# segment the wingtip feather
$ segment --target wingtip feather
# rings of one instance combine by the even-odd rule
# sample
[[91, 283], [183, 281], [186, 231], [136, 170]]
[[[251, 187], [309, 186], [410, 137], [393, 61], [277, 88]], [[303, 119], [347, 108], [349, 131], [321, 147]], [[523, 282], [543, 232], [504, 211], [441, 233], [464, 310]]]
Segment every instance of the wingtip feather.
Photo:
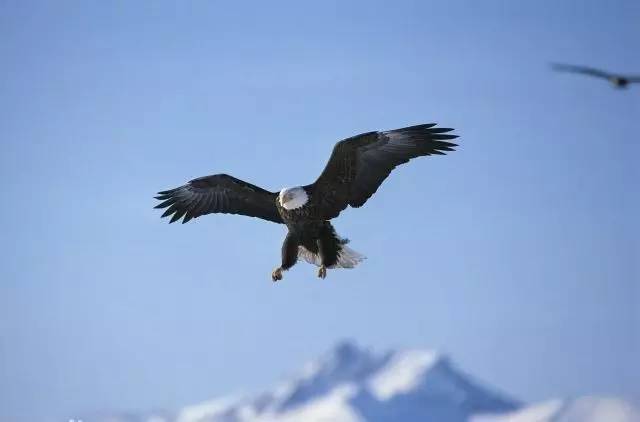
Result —
[[440, 141], [438, 140], [450, 140], [458, 138], [458, 135], [456, 135], [450, 134], [452, 135], [446, 134], [438, 134], [433, 137], [433, 139]]
[[158, 192], [157, 194], [160, 195], [169, 195], [177, 190], [177, 188], [175, 189], [167, 190]]

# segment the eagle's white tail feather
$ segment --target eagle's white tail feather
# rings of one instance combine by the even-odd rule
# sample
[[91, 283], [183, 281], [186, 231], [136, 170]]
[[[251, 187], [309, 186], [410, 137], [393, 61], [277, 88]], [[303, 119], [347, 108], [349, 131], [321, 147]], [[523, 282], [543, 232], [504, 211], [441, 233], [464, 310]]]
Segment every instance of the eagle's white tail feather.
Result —
[[343, 245], [339, 254], [338, 261], [334, 267], [345, 268], [353, 268], [366, 258], [364, 255], [354, 250], [347, 246]]
[[[353, 268], [367, 257], [345, 245], [348, 241], [344, 242], [341, 242], [342, 244], [338, 257], [337, 263], [329, 268]], [[299, 246], [298, 251], [298, 257], [313, 265], [320, 266], [321, 264], [321, 260], [318, 254], [314, 254], [302, 246]]]
[[321, 264], [320, 258], [318, 255], [313, 253], [307, 249], [303, 246], [299, 246], [298, 249], [298, 258], [303, 260], [313, 265], [320, 266]]

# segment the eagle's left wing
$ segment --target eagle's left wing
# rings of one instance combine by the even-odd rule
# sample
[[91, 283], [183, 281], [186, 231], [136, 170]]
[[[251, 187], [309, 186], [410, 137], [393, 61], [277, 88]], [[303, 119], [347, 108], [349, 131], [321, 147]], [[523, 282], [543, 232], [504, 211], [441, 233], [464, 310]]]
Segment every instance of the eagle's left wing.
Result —
[[186, 184], [177, 188], [161, 192], [154, 198], [164, 201], [154, 208], [168, 208], [161, 217], [171, 216], [170, 224], [183, 217], [183, 224], [194, 218], [211, 213], [224, 213], [239, 214], [259, 218], [278, 223], [283, 223], [276, 206], [277, 194], [225, 174], [218, 174], [194, 179]]
[[608, 79], [614, 75], [604, 71], [590, 67], [565, 64], [553, 63], [552, 68], [557, 71], [567, 72], [572, 73], [577, 73], [592, 76]]
[[449, 128], [438, 128], [433, 124], [424, 124], [388, 131], [364, 133], [341, 141], [336, 144], [328, 163], [320, 176], [315, 183], [306, 187], [312, 191], [312, 197], [323, 219], [334, 218], [349, 205], [353, 207], [360, 207], [372, 196], [394, 168], [416, 157], [437, 154], [441, 155], [453, 150], [457, 145], [446, 141], [457, 138], [458, 136], [446, 133], [454, 130]]

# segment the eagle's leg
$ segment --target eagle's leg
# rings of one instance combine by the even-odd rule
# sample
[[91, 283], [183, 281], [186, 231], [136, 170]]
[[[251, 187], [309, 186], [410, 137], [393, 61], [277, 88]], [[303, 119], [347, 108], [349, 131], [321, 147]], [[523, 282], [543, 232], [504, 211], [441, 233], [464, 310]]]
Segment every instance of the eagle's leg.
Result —
[[318, 251], [318, 255], [320, 259], [320, 266], [318, 270], [318, 277], [324, 279], [327, 274], [327, 268], [332, 268], [337, 263], [339, 250], [340, 247], [338, 239], [333, 228], [329, 222], [325, 222], [316, 241]]
[[328, 246], [328, 242], [321, 237], [317, 241], [318, 255], [320, 259], [320, 264], [317, 275], [320, 279], [325, 279], [327, 274], [327, 268], [330, 264], [327, 259], [329, 253]]
[[297, 237], [289, 232], [286, 237], [283, 243], [282, 248], [282, 262], [281, 266], [276, 268], [272, 273], [272, 280], [275, 282], [281, 280], [283, 277], [282, 273], [290, 268], [295, 265], [298, 259], [298, 241]]

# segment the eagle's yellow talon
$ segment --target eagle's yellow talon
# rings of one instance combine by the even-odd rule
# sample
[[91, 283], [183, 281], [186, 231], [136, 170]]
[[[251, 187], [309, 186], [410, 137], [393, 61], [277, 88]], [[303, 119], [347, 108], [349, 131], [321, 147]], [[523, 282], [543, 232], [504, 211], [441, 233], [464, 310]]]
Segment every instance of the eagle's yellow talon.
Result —
[[277, 267], [272, 273], [272, 281], [275, 282], [282, 280], [283, 276], [282, 275], [282, 271], [283, 271], [281, 267]]
[[318, 270], [318, 277], [324, 279], [325, 279], [327, 271], [325, 266], [323, 265], [321, 265]]

